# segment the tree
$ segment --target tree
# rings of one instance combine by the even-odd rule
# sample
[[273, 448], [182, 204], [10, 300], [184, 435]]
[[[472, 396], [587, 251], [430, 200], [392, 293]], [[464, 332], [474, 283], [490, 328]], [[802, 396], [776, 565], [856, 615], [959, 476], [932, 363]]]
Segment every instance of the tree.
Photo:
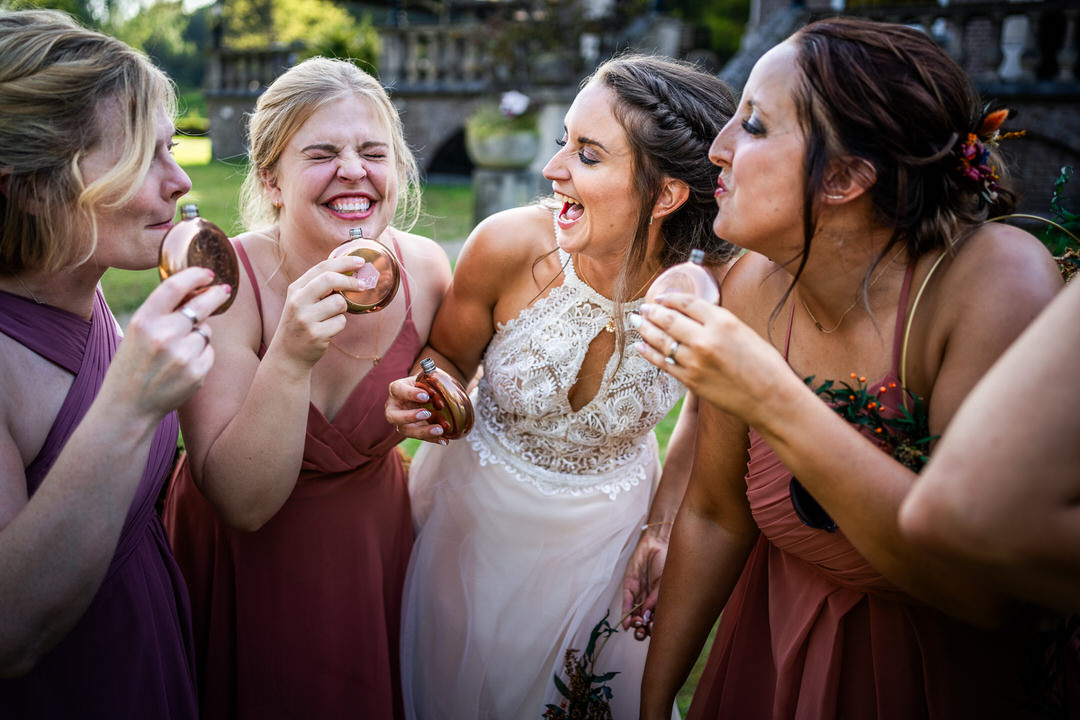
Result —
[[299, 43], [304, 45], [303, 57], [318, 54], [334, 57], [349, 57], [359, 59], [374, 68], [379, 53], [378, 34], [367, 17], [358, 22], [344, 7], [328, 0], [231, 0], [225, 4], [224, 19], [226, 25], [225, 42], [228, 47], [239, 49], [264, 48], [275, 44], [284, 45]]

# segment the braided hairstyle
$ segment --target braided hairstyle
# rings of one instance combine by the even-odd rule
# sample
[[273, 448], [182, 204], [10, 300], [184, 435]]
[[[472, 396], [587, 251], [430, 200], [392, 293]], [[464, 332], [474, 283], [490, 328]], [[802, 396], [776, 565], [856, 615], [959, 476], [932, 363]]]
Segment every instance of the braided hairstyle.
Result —
[[710, 144], [737, 108], [734, 95], [724, 82], [689, 63], [657, 56], [626, 54], [604, 62], [583, 84], [599, 83], [612, 90], [615, 97], [614, 115], [625, 131], [631, 148], [634, 177], [641, 203], [634, 238], [616, 287], [616, 300], [620, 301], [637, 288], [627, 287], [633, 271], [645, 265], [649, 222], [652, 209], [661, 192], [666, 178], [681, 180], [689, 186], [689, 197], [682, 206], [664, 218], [661, 230], [663, 242], [660, 259], [661, 265], [667, 267], [688, 259], [692, 249], [701, 248], [706, 253], [706, 263], [723, 263], [739, 252], [737, 247], [715, 236], [711, 227], [717, 211], [714, 197], [716, 173], [708, 158]]
[[[0, 274], [15, 275], [25, 272], [51, 272], [88, 260], [97, 244], [96, 209], [121, 206], [137, 193], [152, 161], [156, 139], [156, 114], [160, 108], [175, 117], [175, 94], [170, 80], [145, 57], [119, 40], [79, 26], [69, 16], [52, 10], [0, 11], [0, 139]], [[116, 166], [89, 186], [84, 183], [78, 162], [103, 141], [107, 133], [117, 133], [124, 152]], [[115, 103], [122, 109], [120, 123], [103, 124], [100, 114], [105, 103]]]
[[1001, 177], [993, 195], [983, 192], [960, 172], [960, 150], [968, 135], [980, 131], [985, 111], [974, 86], [961, 68], [923, 31], [902, 25], [851, 18], [834, 18], [811, 23], [790, 38], [797, 48], [800, 75], [794, 99], [807, 140], [803, 266], [809, 251], [826, 169], [831, 160], [850, 155], [871, 163], [878, 179], [870, 192], [877, 223], [893, 228], [892, 238], [866, 276], [900, 243], [904, 243], [912, 260], [934, 249], [950, 246], [962, 230], [994, 216], [1011, 212], [1016, 200], [995, 147], [989, 146], [994, 166]]

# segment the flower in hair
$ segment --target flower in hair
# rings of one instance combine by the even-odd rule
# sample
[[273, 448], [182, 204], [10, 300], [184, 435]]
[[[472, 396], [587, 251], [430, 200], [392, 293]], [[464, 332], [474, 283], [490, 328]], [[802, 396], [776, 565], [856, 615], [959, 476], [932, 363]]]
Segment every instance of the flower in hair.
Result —
[[997, 167], [990, 162], [990, 150], [998, 145], [1002, 140], [1025, 135], [1025, 131], [1001, 133], [1000, 128], [1009, 115], [1009, 110], [1003, 108], [986, 114], [976, 132], [968, 133], [965, 141], [960, 143], [957, 152], [959, 159], [957, 169], [962, 179], [976, 187], [980, 195], [988, 202], [997, 200], [999, 187], [997, 182], [999, 178]]

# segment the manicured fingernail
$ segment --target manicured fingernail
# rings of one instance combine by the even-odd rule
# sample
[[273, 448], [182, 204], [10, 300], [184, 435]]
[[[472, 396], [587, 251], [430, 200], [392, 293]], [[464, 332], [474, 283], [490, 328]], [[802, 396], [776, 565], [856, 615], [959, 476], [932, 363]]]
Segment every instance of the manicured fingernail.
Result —
[[645, 343], [640, 341], [633, 344], [633, 349], [640, 354], [644, 355]]
[[227, 295], [231, 295], [232, 293], [232, 288], [231, 284], [223, 284], [222, 286], [225, 290]]
[[449, 441], [443, 438], [439, 440], [439, 444], [444, 447], [448, 445]]
[[430, 399], [429, 394], [421, 392], [417, 397], [417, 402], [428, 402]]
[[416, 418], [418, 420], [425, 420], [431, 417], [431, 413], [427, 410], [422, 410], [417, 413]]
[[650, 622], [652, 617], [652, 614], [650, 610], [645, 610], [643, 614], [643, 618], [646, 623]]
[[640, 314], [635, 313], [631, 313], [628, 318], [628, 322], [631, 328], [635, 329], [640, 327], [643, 323], [643, 319]]
[[655, 305], [648, 303], [644, 303], [639, 307], [639, 311], [641, 315], [647, 318], [650, 313], [653, 309]]
[[432, 428], [431, 433], [434, 435], [439, 436], [437, 435], [442, 435], [444, 431], [442, 427], [440, 426], [436, 426]]

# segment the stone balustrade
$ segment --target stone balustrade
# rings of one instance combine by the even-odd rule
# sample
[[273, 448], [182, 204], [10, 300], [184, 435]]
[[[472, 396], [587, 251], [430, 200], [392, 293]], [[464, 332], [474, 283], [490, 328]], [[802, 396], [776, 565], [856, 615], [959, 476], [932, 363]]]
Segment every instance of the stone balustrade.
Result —
[[1078, 24], [1080, 20], [1080, 6], [1073, 0], [1022, 0], [1018, 2], [967, 2], [954, 0], [945, 6], [935, 3], [886, 5], [870, 2], [850, 2], [841, 10], [830, 0], [812, 0], [805, 5], [811, 20], [839, 13], [921, 26], [933, 35], [949, 53], [985, 91], [996, 96], [1023, 95], [1079, 95], [1078, 78]]

